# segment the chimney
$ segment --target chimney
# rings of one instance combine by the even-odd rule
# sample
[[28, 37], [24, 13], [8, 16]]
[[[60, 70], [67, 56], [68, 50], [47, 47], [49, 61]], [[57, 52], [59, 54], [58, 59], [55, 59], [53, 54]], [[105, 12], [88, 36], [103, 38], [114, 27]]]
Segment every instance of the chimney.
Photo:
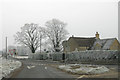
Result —
[[96, 32], [95, 37], [96, 35], [96, 39], [100, 39], [99, 36], [98, 32]]

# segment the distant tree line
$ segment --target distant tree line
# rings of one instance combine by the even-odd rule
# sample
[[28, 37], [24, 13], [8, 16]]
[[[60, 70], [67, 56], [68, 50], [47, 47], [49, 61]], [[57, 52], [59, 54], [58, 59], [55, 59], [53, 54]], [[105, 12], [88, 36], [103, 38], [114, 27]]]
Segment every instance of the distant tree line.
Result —
[[[29, 48], [33, 54], [34, 54], [39, 47], [41, 52], [41, 46], [45, 45], [50, 47], [51, 50], [55, 52], [60, 52], [62, 49], [62, 41], [66, 39], [68, 34], [68, 32], [65, 28], [67, 24], [57, 19], [54, 19], [47, 21], [45, 24], [46, 27], [42, 27], [37, 24], [33, 23], [29, 24], [27, 23], [23, 25], [25, 26], [21, 27], [21, 31], [19, 31], [14, 35], [15, 39], [16, 42], [18, 43], [26, 46], [29, 47]], [[44, 44], [43, 42], [44, 39]]]

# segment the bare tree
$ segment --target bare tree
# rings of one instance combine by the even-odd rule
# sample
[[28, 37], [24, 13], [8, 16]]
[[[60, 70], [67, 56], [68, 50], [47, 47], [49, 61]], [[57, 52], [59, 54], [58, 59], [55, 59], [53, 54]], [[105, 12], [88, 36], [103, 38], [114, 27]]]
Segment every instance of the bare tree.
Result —
[[46, 25], [46, 32], [45, 32], [49, 39], [51, 43], [51, 47], [52, 46], [54, 51], [57, 52], [61, 51], [62, 49], [62, 41], [65, 40], [68, 33], [66, 29], [65, 30], [66, 23], [63, 22], [57, 19], [53, 19], [51, 20], [46, 22], [45, 27]]
[[21, 28], [21, 32], [17, 32], [15, 36], [15, 40], [19, 43], [29, 47], [32, 53], [36, 53], [35, 52], [38, 48], [39, 47], [42, 45], [40, 43], [42, 42], [40, 40], [44, 37], [40, 37], [43, 36], [42, 31], [42, 27], [39, 27], [38, 24], [30, 23], [32, 24], [26, 24], [22, 27]]

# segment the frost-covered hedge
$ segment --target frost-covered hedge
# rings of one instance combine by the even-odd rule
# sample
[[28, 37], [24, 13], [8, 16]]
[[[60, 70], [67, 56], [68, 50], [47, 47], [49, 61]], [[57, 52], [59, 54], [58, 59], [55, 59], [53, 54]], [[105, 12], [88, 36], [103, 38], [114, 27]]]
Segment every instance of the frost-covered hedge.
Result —
[[62, 54], [60, 53], [56, 53], [52, 54], [52, 60], [54, 61], [58, 61], [62, 60]]
[[31, 59], [40, 60], [44, 60], [48, 59], [48, 55], [45, 53], [33, 53], [35, 54], [32, 53], [28, 55], [28, 58]]
[[[65, 56], [65, 60], [69, 62], [73, 61], [80, 62], [100, 62], [98, 61], [103, 62], [107, 62], [114, 61], [115, 62], [116, 61], [117, 62], [119, 58], [118, 59], [118, 55], [120, 58], [120, 51], [114, 50], [89, 50], [87, 51], [82, 51], [76, 52], [66, 53]], [[54, 53], [46, 54], [48, 53], [43, 53], [39, 54], [41, 53], [31, 54], [33, 53], [29, 54], [28, 58], [38, 60], [43, 60], [50, 59], [54, 61], [61, 61], [63, 59], [63, 55], [62, 52], [58, 52], [60, 53]]]
[[[107, 61], [109, 61], [107, 62], [112, 61], [117, 61], [118, 59], [118, 53], [120, 57], [120, 51], [114, 50], [89, 50], [87, 51], [82, 51], [76, 52], [66, 53], [65, 56], [67, 61], [78, 61], [83, 62], [98, 61], [104, 61], [102, 62]], [[62, 60], [62, 53], [54, 53], [53, 56], [54, 57], [51, 59], [55, 60], [59, 60], [57, 61]]]

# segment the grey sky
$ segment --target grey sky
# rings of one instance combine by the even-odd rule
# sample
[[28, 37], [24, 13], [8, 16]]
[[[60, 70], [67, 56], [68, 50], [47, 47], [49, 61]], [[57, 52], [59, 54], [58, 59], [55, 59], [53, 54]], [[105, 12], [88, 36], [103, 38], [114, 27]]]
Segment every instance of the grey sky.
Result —
[[45, 22], [52, 19], [52, 18], [56, 18], [67, 23], [68, 24], [66, 27], [66, 28], [70, 34], [69, 36], [73, 35], [76, 36], [94, 37], [95, 36], [95, 32], [98, 31], [100, 34], [100, 38], [113, 38], [118, 37], [118, 0], [1, 0], [1, 6], [0, 13], [2, 18], [0, 22], [1, 22], [0, 25], [3, 27], [0, 27], [0, 36], [0, 41], [2, 45], [2, 47], [0, 44], [0, 50], [5, 47], [5, 36], [9, 37], [8, 38], [8, 45], [14, 45], [14, 39], [13, 35], [18, 31], [20, 31], [20, 27], [21, 27], [26, 23], [36, 23], [43, 27], [44, 27]]

